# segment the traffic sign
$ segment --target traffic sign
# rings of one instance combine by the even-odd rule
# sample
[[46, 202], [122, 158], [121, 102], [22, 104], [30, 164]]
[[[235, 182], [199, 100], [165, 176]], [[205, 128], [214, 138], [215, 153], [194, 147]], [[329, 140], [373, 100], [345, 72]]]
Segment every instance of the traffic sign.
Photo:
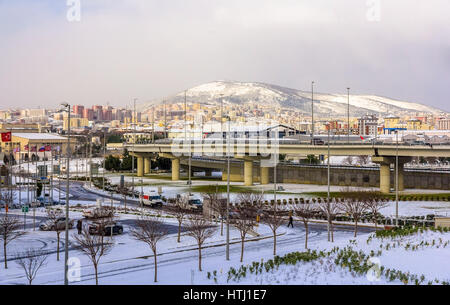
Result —
[[22, 212], [24, 213], [28, 213], [29, 211], [29, 207], [27, 206], [22, 206]]

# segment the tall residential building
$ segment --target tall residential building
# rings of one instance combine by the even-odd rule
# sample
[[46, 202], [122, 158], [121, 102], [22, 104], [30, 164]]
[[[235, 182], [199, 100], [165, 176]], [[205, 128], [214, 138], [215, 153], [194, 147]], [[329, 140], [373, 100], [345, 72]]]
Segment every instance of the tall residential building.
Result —
[[89, 120], [89, 121], [93, 121], [94, 119], [94, 113], [93, 109], [91, 109], [85, 108], [83, 114], [83, 118], [85, 118]]
[[85, 110], [84, 106], [80, 105], [74, 105], [73, 108], [73, 113], [79, 117], [82, 118], [84, 117], [84, 108]]
[[450, 118], [439, 118], [437, 121], [437, 129], [440, 130], [450, 130]]
[[376, 136], [378, 131], [378, 118], [374, 115], [367, 115], [360, 118], [358, 118], [358, 126], [359, 134], [361, 135], [365, 135]]

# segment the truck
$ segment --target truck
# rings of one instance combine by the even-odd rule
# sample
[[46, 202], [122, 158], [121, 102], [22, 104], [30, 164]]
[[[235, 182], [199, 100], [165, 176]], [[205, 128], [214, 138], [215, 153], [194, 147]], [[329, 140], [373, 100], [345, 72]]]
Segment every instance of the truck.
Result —
[[161, 196], [160, 195], [155, 193], [155, 194], [146, 195], [142, 195], [142, 199], [143, 205], [149, 206], [153, 208], [160, 207], [161, 207], [165, 204]]
[[203, 207], [203, 203], [201, 198], [192, 194], [187, 193], [182, 195], [181, 196], [182, 200], [188, 204], [188, 206], [187, 207], [193, 210], [197, 210], [201, 211]]

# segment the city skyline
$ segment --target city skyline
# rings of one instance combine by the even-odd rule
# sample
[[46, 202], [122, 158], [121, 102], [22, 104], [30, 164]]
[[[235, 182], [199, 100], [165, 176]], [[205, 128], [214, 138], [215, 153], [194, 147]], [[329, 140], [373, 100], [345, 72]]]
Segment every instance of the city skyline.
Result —
[[65, 2], [20, 0], [0, 3], [0, 34], [4, 38], [5, 46], [0, 52], [0, 62], [4, 68], [0, 72], [0, 108], [56, 107], [63, 101], [89, 106], [110, 102], [112, 106], [131, 105], [134, 97], [138, 98], [140, 103], [162, 98], [206, 82], [222, 79], [240, 81], [263, 82], [308, 91], [312, 79], [316, 82], [318, 92], [344, 94], [346, 87], [352, 87], [352, 94], [373, 94], [427, 105], [449, 111], [447, 82], [449, 78], [448, 43], [442, 41], [450, 32], [450, 24], [443, 12], [450, 6], [447, 1], [437, 1], [434, 6], [427, 6], [417, 1], [380, 2], [379, 16], [370, 17], [372, 7], [365, 2], [353, 1], [342, 4], [325, 1], [310, 3], [303, 1], [249, 1], [244, 4], [233, 1], [222, 3], [201, 1], [191, 5], [177, 0], [167, 3], [132, 0], [122, 4], [111, 1], [81, 2], [80, 22], [69, 22], [66, 17], [69, 7]]

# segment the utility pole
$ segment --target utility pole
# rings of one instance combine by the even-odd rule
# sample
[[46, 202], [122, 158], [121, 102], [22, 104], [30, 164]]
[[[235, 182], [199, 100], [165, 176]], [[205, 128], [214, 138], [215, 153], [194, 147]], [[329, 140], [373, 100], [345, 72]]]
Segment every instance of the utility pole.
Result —
[[69, 284], [68, 279], [68, 270], [69, 268], [68, 263], [69, 253], [68, 249], [69, 243], [69, 199], [70, 177], [70, 150], [71, 152], [70, 145], [70, 121], [71, 111], [70, 104], [66, 103], [62, 105], [67, 108], [68, 114], [68, 120], [69, 124], [68, 125], [67, 148], [67, 166], [66, 171], [67, 175], [66, 198], [66, 206], [65, 213], [66, 211], [65, 224], [65, 253], [64, 284], [67, 285]]

